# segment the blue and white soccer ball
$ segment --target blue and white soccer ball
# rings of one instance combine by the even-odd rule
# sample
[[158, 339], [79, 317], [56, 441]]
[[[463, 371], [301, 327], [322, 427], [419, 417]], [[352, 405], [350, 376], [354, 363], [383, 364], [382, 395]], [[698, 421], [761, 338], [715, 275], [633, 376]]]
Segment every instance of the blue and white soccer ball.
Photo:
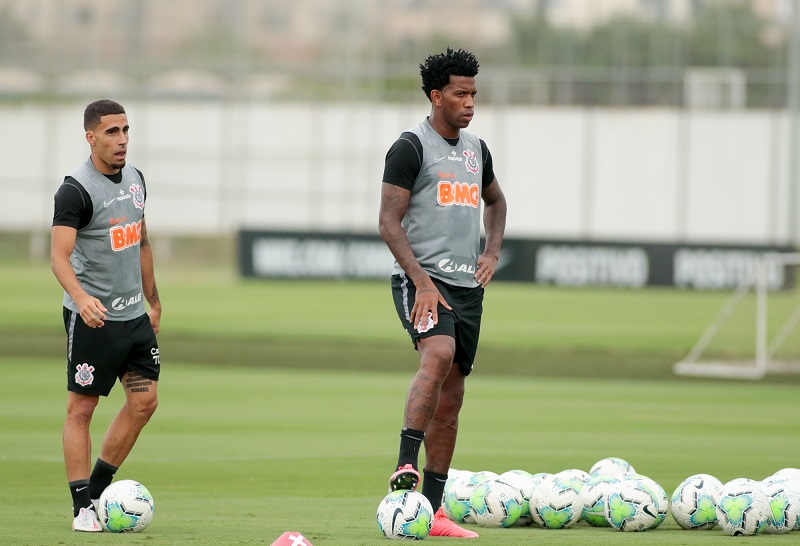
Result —
[[624, 479], [638, 481], [640, 486], [649, 490], [654, 499], [657, 512], [657, 516], [652, 524], [650, 528], [655, 528], [662, 524], [666, 517], [669, 510], [669, 499], [663, 487], [650, 477], [636, 473], [634, 474], [628, 474], [624, 475]]
[[609, 492], [612, 490], [614, 484], [620, 481], [616, 476], [600, 475], [590, 479], [583, 487], [580, 492], [580, 496], [582, 507], [582, 518], [588, 523], [593, 526], [600, 527], [609, 527], [610, 525], [605, 515]]
[[449, 478], [445, 485], [442, 506], [444, 514], [452, 521], [459, 523], [474, 523], [474, 519], [471, 513], [471, 505], [470, 500], [473, 492], [477, 485], [489, 479], [493, 479], [499, 476], [495, 473], [486, 471], [482, 472], [461, 471], [459, 474], [454, 476], [451, 482]]
[[591, 468], [589, 472], [591, 477], [606, 476], [613, 476], [618, 477], [623, 474], [630, 473], [635, 473], [633, 466], [627, 461], [618, 457], [607, 457], [596, 462]]
[[765, 533], [781, 534], [800, 529], [800, 481], [792, 479], [771, 478], [762, 482], [762, 488], [770, 504], [770, 521]]
[[565, 529], [570, 527], [580, 520], [583, 507], [580, 496], [580, 492], [585, 482], [568, 472], [554, 474], [547, 477], [538, 484], [531, 495], [530, 502], [531, 517], [537, 526], [548, 529]]
[[670, 511], [673, 518], [680, 527], [687, 530], [700, 529], [711, 529], [717, 525], [716, 504], [723, 484], [716, 477], [706, 474], [695, 474], [687, 478], [677, 486], [671, 497]]
[[625, 479], [613, 484], [606, 504], [606, 518], [611, 526], [621, 531], [634, 532], [646, 531], [656, 526], [660, 516], [659, 512], [658, 501], [650, 485], [645, 483], [641, 479]]
[[483, 527], [510, 527], [517, 522], [522, 513], [523, 495], [517, 487], [507, 482], [502, 478], [498, 478], [482, 482], [474, 490], [470, 500], [472, 517], [477, 524]]
[[526, 526], [532, 524], [532, 518], [530, 514], [530, 497], [535, 487], [541, 480], [536, 478], [528, 472], [523, 470], [510, 470], [500, 475], [502, 480], [517, 488], [522, 496], [523, 501], [521, 514], [515, 525], [520, 526]]
[[392, 539], [421, 540], [427, 537], [430, 531], [434, 516], [431, 504], [426, 497], [417, 491], [407, 490], [397, 490], [388, 494], [380, 503], [377, 510], [377, 522], [381, 531], [386, 538]]
[[724, 532], [732, 536], [747, 536], [760, 534], [769, 526], [770, 518], [770, 504], [766, 495], [763, 491], [761, 483], [750, 479], [738, 478], [723, 485], [717, 502], [716, 513], [719, 524]]
[[98, 517], [102, 525], [106, 530], [117, 533], [124, 532], [141, 532], [152, 522], [154, 515], [154, 498], [145, 486], [135, 480], [119, 480], [109, 485], [101, 494], [98, 505]]

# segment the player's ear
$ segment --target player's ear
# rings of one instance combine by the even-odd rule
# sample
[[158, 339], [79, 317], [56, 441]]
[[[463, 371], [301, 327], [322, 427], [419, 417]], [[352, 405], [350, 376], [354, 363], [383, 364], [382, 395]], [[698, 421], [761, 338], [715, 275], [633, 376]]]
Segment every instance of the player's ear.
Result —
[[430, 96], [431, 103], [437, 106], [441, 106], [442, 104], [442, 94], [441, 90], [435, 89], [431, 91]]
[[95, 140], [94, 135], [92, 131], [86, 131], [86, 135], [85, 136], [88, 143], [93, 146], [95, 145]]

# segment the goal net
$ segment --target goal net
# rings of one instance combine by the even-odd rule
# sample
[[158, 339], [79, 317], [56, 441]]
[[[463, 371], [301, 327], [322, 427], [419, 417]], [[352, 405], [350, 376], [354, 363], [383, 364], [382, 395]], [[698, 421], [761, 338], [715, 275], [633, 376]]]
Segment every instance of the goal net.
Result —
[[800, 334], [797, 327], [800, 320], [800, 296], [795, 286], [796, 266], [800, 265], [800, 253], [767, 253], [760, 257], [751, 275], [742, 281], [684, 359], [674, 365], [673, 370], [676, 375], [749, 379], [761, 379], [768, 373], [800, 373]]

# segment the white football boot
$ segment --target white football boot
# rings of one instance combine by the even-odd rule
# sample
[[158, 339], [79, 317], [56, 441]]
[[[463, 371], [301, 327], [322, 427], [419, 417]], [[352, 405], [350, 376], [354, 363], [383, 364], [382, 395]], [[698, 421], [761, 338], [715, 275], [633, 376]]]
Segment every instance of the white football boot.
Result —
[[87, 508], [81, 508], [79, 514], [74, 519], [72, 526], [73, 531], [88, 532], [102, 532], [102, 527], [96, 513], [92, 507]]

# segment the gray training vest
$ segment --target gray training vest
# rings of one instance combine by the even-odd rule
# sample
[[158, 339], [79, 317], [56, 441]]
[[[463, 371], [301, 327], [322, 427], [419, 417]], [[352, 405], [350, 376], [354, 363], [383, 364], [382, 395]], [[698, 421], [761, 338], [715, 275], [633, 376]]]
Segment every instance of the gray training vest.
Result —
[[[71, 264], [80, 283], [86, 292], [99, 299], [108, 311], [106, 315], [108, 320], [116, 321], [131, 320], [145, 313], [141, 272], [140, 247], [145, 199], [145, 187], [144, 182], [134, 167], [128, 164], [122, 170], [122, 181], [117, 185], [95, 169], [90, 159], [69, 175], [84, 187], [92, 199], [93, 214], [89, 224], [77, 232], [75, 246], [70, 258]], [[71, 297], [65, 291], [63, 305], [74, 312], [80, 311]]]
[[[422, 144], [423, 154], [420, 171], [411, 190], [410, 204], [402, 223], [416, 258], [424, 270], [431, 276], [456, 286], [475, 287], [479, 284], [474, 277], [480, 252], [481, 202], [483, 163], [480, 141], [476, 136], [462, 130], [457, 145], [453, 146], [434, 130], [426, 118], [422, 123], [408, 130], [418, 136]], [[399, 265], [395, 260], [393, 274], [403, 273]]]

